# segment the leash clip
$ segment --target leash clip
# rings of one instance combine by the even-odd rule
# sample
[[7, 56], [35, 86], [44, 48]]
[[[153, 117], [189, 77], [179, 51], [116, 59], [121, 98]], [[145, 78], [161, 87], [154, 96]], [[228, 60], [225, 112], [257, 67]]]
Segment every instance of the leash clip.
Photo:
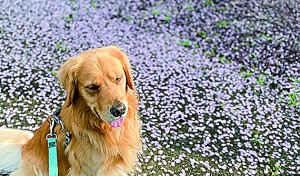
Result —
[[50, 131], [49, 134], [46, 135], [46, 140], [48, 140], [48, 138], [53, 138], [57, 139], [57, 135], [53, 132], [54, 130], [55, 125], [55, 121], [53, 117], [54, 116], [50, 116], [50, 129], [49, 127]]
[[70, 143], [71, 139], [71, 135], [70, 133], [65, 127], [62, 120], [59, 115], [61, 111], [61, 107], [57, 109], [50, 117], [50, 122], [49, 120], [50, 126], [50, 130], [49, 134], [46, 135], [46, 139], [48, 140], [49, 138], [53, 138], [57, 139], [57, 135], [54, 132], [54, 130], [56, 123], [60, 125], [61, 127], [61, 132], [64, 132], [65, 134], [65, 147], [67, 147]]

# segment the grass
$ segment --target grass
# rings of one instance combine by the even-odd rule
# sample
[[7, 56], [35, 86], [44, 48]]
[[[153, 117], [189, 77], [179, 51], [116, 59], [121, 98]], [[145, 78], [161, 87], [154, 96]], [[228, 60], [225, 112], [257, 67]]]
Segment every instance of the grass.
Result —
[[154, 15], [159, 15], [160, 13], [160, 11], [156, 9], [154, 9], [154, 11], [153, 9], [151, 13]]
[[289, 80], [292, 81], [292, 85], [294, 89], [294, 91], [287, 94], [287, 95], [289, 99], [287, 103], [289, 107], [294, 106], [298, 106], [300, 103], [300, 79], [298, 79], [290, 77]]
[[222, 56], [219, 58], [220, 62], [224, 63], [226, 60], [225, 56]]
[[256, 145], [260, 148], [261, 148], [263, 143], [262, 142], [260, 138], [260, 133], [257, 131], [252, 129], [251, 131], [253, 135], [253, 140]]
[[269, 170], [270, 176], [278, 176], [279, 174], [278, 173], [281, 167], [281, 165], [279, 164], [275, 164], [275, 162], [273, 161], [269, 161], [268, 164], [269, 168], [270, 166]]
[[207, 37], [207, 33], [204, 31], [200, 31], [202, 32], [198, 32], [197, 31], [196, 36], [201, 37], [204, 39]]
[[288, 96], [289, 99], [288, 102], [287, 101], [289, 107], [294, 106], [298, 106], [299, 103], [300, 105], [300, 95], [294, 92], [293, 93], [289, 93]]
[[248, 71], [242, 73], [242, 77], [244, 78], [248, 78], [252, 76], [250, 75], [252, 75], [250, 70], [246, 70]]
[[260, 38], [261, 36], [261, 40], [262, 39], [269, 41], [273, 40], [272, 39], [272, 37], [270, 36], [264, 35], [266, 34], [261, 34]]
[[194, 8], [192, 6], [189, 6], [185, 9], [189, 11], [194, 11]]
[[226, 20], [219, 20], [219, 21], [215, 23], [218, 28], [224, 28], [230, 24], [230, 22]]
[[222, 12], [227, 11], [229, 10], [225, 7], [220, 7], [219, 10], [224, 11]]
[[57, 76], [57, 70], [56, 72], [53, 68], [51, 71], [51, 73], [53, 76]]
[[131, 17], [127, 17], [126, 19], [129, 23], [130, 21], [131, 23], [132, 19]]
[[74, 15], [70, 14], [67, 16], [62, 16], [63, 19], [68, 23], [72, 22], [73, 20], [73, 16]]
[[266, 79], [264, 75], [262, 74], [261, 73], [257, 79], [257, 81], [256, 81], [259, 85], [264, 86], [266, 85]]
[[251, 59], [257, 59], [257, 56], [255, 54], [249, 53], [248, 52], [248, 57]]
[[91, 1], [91, 5], [93, 8], [97, 8], [97, 5], [95, 4], [95, 0], [93, 0]]
[[59, 51], [66, 52], [68, 47], [68, 45], [67, 44], [63, 45], [59, 43], [56, 44], [56, 49]]
[[165, 21], [169, 23], [170, 21], [170, 16], [165, 16]]
[[183, 41], [181, 41], [178, 43], [180, 46], [189, 47], [190, 45], [190, 41], [191, 40], [187, 39]]
[[207, 6], [210, 6], [214, 4], [213, 0], [205, 0], [205, 3], [203, 3]]

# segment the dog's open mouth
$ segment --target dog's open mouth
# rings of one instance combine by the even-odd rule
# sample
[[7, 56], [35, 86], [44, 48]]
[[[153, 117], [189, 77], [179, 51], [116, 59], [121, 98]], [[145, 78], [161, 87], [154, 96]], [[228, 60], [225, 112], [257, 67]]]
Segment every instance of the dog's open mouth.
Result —
[[124, 122], [124, 118], [119, 118], [119, 119], [110, 123], [109, 124], [114, 128], [121, 127], [122, 126]]
[[[122, 126], [124, 122], [124, 118], [120, 118], [114, 121], [109, 123], [113, 128], [121, 127]], [[94, 109], [93, 109], [96, 115], [100, 120], [101, 118], [101, 117], [97, 111], [95, 107]]]

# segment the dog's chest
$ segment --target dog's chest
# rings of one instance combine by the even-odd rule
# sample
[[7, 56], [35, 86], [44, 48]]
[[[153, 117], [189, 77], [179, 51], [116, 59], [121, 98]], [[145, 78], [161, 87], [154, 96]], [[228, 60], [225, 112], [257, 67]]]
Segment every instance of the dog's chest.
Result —
[[91, 143], [88, 140], [84, 141], [76, 141], [72, 144], [67, 152], [69, 161], [71, 166], [70, 175], [78, 175], [76, 174], [85, 175], [112, 175], [108, 173], [115, 173], [120, 167], [124, 161], [120, 154], [125, 152], [127, 152], [115, 145], [104, 144], [101, 146], [96, 146]]

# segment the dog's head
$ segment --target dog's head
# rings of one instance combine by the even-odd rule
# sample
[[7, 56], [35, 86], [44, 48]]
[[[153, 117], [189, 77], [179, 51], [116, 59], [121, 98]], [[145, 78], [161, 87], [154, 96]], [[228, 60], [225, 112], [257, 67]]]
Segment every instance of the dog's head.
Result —
[[123, 51], [114, 46], [112, 46], [90, 50], [73, 57], [69, 58], [63, 65], [59, 71], [60, 79], [64, 89], [66, 90], [67, 94], [65, 105], [67, 107], [75, 106], [77, 102], [84, 102], [86, 106], [88, 106], [95, 116], [110, 124], [113, 127], [118, 127], [122, 125], [128, 111], [128, 101], [126, 95], [128, 91], [135, 91], [133, 80], [130, 69], [130, 64], [128, 58]]

